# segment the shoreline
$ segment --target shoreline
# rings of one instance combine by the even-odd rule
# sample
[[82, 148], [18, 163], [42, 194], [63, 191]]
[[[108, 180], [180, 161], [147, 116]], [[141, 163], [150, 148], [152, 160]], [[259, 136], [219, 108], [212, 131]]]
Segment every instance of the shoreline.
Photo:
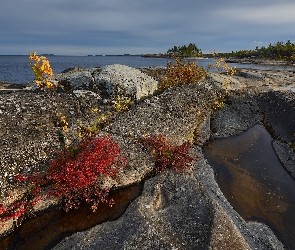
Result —
[[290, 62], [279, 60], [281, 61], [269, 59], [250, 58], [240, 58], [242, 59], [234, 58], [225, 58], [225, 60], [227, 63], [231, 63], [248, 64], [254, 64], [265, 65], [269, 65], [286, 66], [295, 67], [295, 63], [288, 63]]

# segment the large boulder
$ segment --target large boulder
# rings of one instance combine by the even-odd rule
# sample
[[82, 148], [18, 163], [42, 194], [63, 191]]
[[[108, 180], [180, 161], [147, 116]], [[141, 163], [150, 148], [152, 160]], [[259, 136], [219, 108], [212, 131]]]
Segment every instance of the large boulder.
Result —
[[150, 76], [142, 72], [138, 69], [133, 68], [123, 65], [117, 64], [109, 65], [102, 68], [101, 72], [94, 72], [94, 78], [97, 85], [100, 90], [103, 97], [107, 99], [113, 96], [113, 97], [117, 98], [117, 95], [128, 97], [134, 100], [138, 100], [151, 95], [157, 90], [158, 86], [158, 82]]
[[70, 68], [61, 73], [53, 76], [54, 80], [59, 82], [63, 85], [69, 86], [73, 90], [87, 90], [99, 93], [105, 100], [116, 100], [118, 95], [129, 98], [133, 100], [139, 100], [145, 97], [150, 96], [158, 89], [158, 81], [138, 69], [133, 68], [123, 65], [115, 64], [105, 66], [102, 68], [92, 68], [88, 69], [84, 68]]

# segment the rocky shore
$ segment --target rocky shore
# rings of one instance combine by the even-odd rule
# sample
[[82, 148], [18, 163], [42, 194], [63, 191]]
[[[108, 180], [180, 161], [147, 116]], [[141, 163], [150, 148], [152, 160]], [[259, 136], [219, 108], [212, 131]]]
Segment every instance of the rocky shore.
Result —
[[[117, 141], [128, 160], [127, 166], [116, 179], [107, 183], [116, 188], [127, 186], [145, 180], [142, 195], [130, 204], [124, 214], [119, 219], [101, 224], [82, 232], [75, 233], [61, 241], [54, 249], [284, 249], [283, 244], [267, 225], [253, 221], [247, 222], [232, 208], [220, 189], [215, 179], [213, 169], [203, 155], [201, 143], [194, 145], [194, 151], [199, 157], [190, 173], [178, 174], [168, 171], [154, 177], [148, 178], [154, 166], [152, 159], [148, 152], [133, 140], [147, 134], [164, 134], [176, 144], [189, 140], [203, 141], [237, 134], [258, 123], [263, 124], [272, 134], [275, 140], [275, 149], [285, 168], [295, 179], [295, 157], [294, 153], [295, 137], [295, 93], [291, 91], [295, 84], [295, 78], [292, 72], [263, 71], [246, 69], [239, 70], [228, 87], [228, 96], [223, 86], [224, 77], [213, 74], [198, 84], [192, 84], [170, 88], [160, 94], [155, 95], [158, 84], [152, 69], [137, 70], [121, 65], [112, 65], [103, 68], [83, 69], [72, 69], [56, 76], [57, 80], [66, 82], [72, 89], [71, 93], [60, 91], [55, 97], [63, 114], [69, 118], [69, 129], [64, 142], [68, 144], [75, 140], [79, 131], [78, 122], [90, 123], [96, 119], [99, 114], [114, 112], [113, 103], [119, 95], [131, 98], [134, 102], [129, 111], [115, 114], [110, 124], [103, 129], [102, 133], [108, 133]], [[52, 151], [61, 148], [61, 143], [57, 135], [59, 130], [54, 121], [54, 110], [48, 100], [49, 96], [29, 86], [18, 91], [12, 86], [1, 87], [6, 90], [0, 90], [0, 123], [1, 131], [0, 182], [1, 188], [0, 199], [3, 204], [9, 203], [8, 192], [18, 193], [21, 189], [13, 181], [13, 175], [19, 173], [26, 174], [46, 170], [48, 159]], [[0, 232], [4, 236], [13, 226], [11, 220]], [[221, 109], [214, 108], [225, 96], [227, 100]], [[41, 209], [54, 201], [48, 201]]]

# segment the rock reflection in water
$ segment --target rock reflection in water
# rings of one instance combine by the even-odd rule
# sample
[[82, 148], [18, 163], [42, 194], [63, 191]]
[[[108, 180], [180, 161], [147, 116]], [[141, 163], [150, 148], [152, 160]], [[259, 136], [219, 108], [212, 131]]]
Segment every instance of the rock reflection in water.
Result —
[[269, 225], [286, 246], [295, 250], [295, 182], [285, 170], [278, 159], [272, 147], [272, 138], [265, 128], [261, 125], [256, 125], [240, 135], [217, 140], [210, 143], [204, 148], [205, 154], [208, 160], [213, 167], [217, 177], [217, 181], [221, 189], [235, 210], [246, 220], [254, 220], [261, 221]]

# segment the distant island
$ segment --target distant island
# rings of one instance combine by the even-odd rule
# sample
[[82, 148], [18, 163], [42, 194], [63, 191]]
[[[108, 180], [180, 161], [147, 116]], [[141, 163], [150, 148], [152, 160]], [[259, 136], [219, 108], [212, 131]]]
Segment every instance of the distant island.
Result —
[[144, 57], [163, 58], [171, 58], [175, 57], [182, 58], [203, 58], [203, 55], [201, 49], [200, 49], [193, 43], [188, 44], [190, 45], [175, 46], [167, 50], [167, 52], [165, 53], [145, 54], [141, 56]]

